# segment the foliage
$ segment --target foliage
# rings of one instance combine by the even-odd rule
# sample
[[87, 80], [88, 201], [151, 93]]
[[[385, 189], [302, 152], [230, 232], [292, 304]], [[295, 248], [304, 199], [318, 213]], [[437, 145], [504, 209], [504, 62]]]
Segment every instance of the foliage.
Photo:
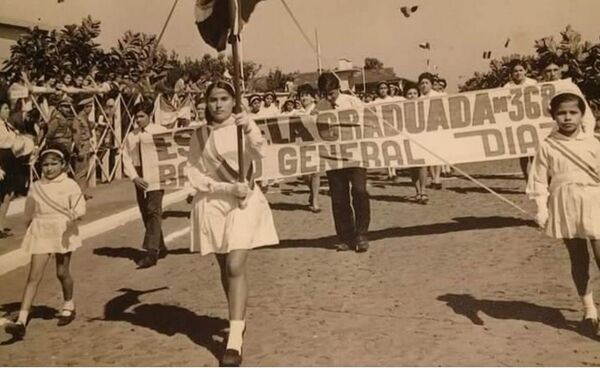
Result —
[[[589, 101], [594, 105], [600, 106], [600, 43], [593, 44], [587, 41], [583, 41], [581, 34], [575, 31], [571, 26], [567, 26], [565, 30], [560, 33], [560, 40], [556, 40], [553, 36], [544, 37], [534, 42], [535, 55], [525, 56], [526, 60], [530, 66], [531, 77], [538, 77], [544, 65], [550, 60], [557, 60], [567, 67], [562, 76], [571, 78], [580, 88]], [[513, 57], [505, 57], [500, 60], [493, 60], [490, 64], [490, 70], [483, 73], [476, 72], [473, 77], [460, 86], [459, 90], [464, 91], [500, 87], [508, 80], [509, 71], [506, 65]]]
[[510, 77], [510, 63], [516, 60], [523, 60], [528, 66], [529, 75], [534, 77], [537, 76], [538, 72], [535, 66], [537, 61], [531, 56], [522, 56], [518, 54], [514, 54], [509, 56], [505, 56], [500, 59], [493, 59], [489, 65], [490, 70], [484, 73], [479, 72], [475, 72], [473, 77], [467, 80], [464, 84], [459, 87], [459, 91], [467, 91], [484, 89], [497, 88], [501, 87], [509, 81]]
[[15, 44], [11, 46], [11, 56], [5, 63], [3, 70], [10, 74], [19, 75], [23, 71], [29, 73], [30, 77], [37, 78], [43, 76], [60, 77], [60, 73], [83, 74], [90, 73], [103, 53], [98, 44], [93, 41], [100, 35], [100, 22], [94, 20], [89, 16], [82, 20], [81, 25], [66, 25], [61, 31], [43, 31], [36, 27], [19, 38]]
[[384, 65], [381, 61], [374, 57], [366, 57], [364, 60], [364, 69], [367, 70], [378, 70], [382, 69]]
[[293, 74], [283, 73], [278, 67], [274, 70], [270, 70], [266, 78], [266, 86], [268, 91], [284, 91], [286, 82], [291, 78], [293, 78]]

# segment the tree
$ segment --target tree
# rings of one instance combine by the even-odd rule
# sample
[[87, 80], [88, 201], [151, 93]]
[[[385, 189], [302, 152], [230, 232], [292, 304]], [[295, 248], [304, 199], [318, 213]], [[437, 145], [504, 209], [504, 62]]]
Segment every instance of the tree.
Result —
[[135, 73], [141, 76], [152, 76], [157, 75], [167, 69], [171, 69], [177, 65], [178, 55], [172, 53], [169, 55], [164, 47], [157, 44], [157, 36], [138, 32], [127, 31], [117, 42], [117, 46], [111, 49], [109, 56], [113, 68], [103, 70], [105, 73], [114, 72], [121, 74]]
[[[561, 37], [559, 41], [555, 40], [553, 36], [544, 37], [535, 41], [534, 46], [535, 54], [524, 57], [530, 67], [532, 77], [538, 77], [543, 67], [549, 59], [555, 59], [566, 65], [568, 69], [563, 73], [563, 77], [569, 77], [577, 84], [593, 107], [600, 108], [600, 44], [593, 44], [587, 41], [583, 41], [580, 33], [576, 32], [571, 26], [567, 26], [564, 31], [560, 32]], [[501, 87], [508, 79], [509, 71], [507, 65], [513, 57], [519, 57], [517, 54], [510, 57], [505, 57], [500, 60], [493, 60], [490, 64], [490, 70], [483, 73], [476, 72], [472, 77], [459, 87], [459, 91], [465, 91]]]
[[372, 58], [367, 56], [364, 60], [364, 69], [367, 70], [379, 70], [383, 68], [384, 64], [378, 59], [374, 57]]
[[283, 72], [277, 67], [274, 71], [270, 69], [266, 79], [266, 86], [269, 91], [285, 91], [285, 85], [289, 78], [294, 76], [292, 74], [288, 74]]
[[522, 56], [518, 54], [513, 54], [509, 56], [505, 56], [500, 59], [495, 59], [490, 62], [489, 66], [490, 70], [484, 73], [477, 72], [461, 86], [459, 86], [459, 91], [467, 91], [485, 89], [498, 88], [503, 86], [510, 78], [510, 64], [515, 60], [522, 60], [527, 64], [532, 76], [537, 76], [538, 72], [535, 66], [537, 62], [533, 56]]
[[4, 71], [18, 75], [22, 72], [26, 73], [32, 78], [38, 78], [42, 76], [51, 77], [60, 77], [62, 73], [89, 74], [98, 63], [98, 60], [103, 58], [103, 51], [94, 41], [100, 34], [100, 22], [94, 20], [89, 16], [82, 20], [80, 25], [67, 25], [60, 31], [43, 31], [36, 27], [19, 38], [15, 44], [11, 46], [11, 57], [5, 62]]

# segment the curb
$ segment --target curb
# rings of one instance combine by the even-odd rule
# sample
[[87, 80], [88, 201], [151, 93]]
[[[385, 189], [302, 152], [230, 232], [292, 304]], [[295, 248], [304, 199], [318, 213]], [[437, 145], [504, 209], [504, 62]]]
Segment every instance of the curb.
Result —
[[[125, 224], [139, 218], [139, 210], [136, 206], [112, 215], [102, 218], [81, 226], [79, 228], [82, 241], [88, 239]], [[15, 250], [0, 256], [0, 276], [5, 274], [30, 262], [30, 255], [19, 248]], [[164, 207], [183, 200], [193, 190], [189, 189], [184, 189], [165, 195], [163, 199], [163, 205]]]

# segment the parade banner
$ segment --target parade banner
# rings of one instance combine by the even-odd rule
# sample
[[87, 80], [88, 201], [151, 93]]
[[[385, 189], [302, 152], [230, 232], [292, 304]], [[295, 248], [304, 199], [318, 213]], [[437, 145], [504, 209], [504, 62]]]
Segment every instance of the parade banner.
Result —
[[[321, 111], [313, 115], [256, 118], [256, 122], [267, 142], [262, 160], [254, 163], [257, 179], [279, 179], [350, 167], [362, 167], [372, 169], [394, 167], [402, 168], [437, 165], [447, 162], [453, 164], [507, 159], [533, 155], [539, 143], [551, 132], [555, 125], [548, 110], [549, 102], [556, 90], [568, 87], [577, 88], [569, 79], [526, 87], [485, 90], [423, 99], [366, 104], [356, 109]], [[207, 126], [196, 128], [183, 128], [156, 135], [142, 147], [145, 180], [159, 184], [162, 189], [185, 187], [185, 164], [190, 141], [195, 136], [195, 129], [211, 129]]]

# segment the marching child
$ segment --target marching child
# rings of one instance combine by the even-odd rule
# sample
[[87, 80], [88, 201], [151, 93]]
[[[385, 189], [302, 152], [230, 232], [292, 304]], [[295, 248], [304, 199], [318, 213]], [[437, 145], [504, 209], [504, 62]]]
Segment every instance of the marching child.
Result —
[[42, 178], [31, 186], [25, 204], [25, 213], [29, 225], [22, 244], [22, 249], [32, 255], [28, 277], [23, 294], [22, 301], [17, 321], [8, 323], [5, 327], [5, 331], [14, 337], [20, 339], [25, 336], [27, 322], [32, 303], [49, 260], [53, 254], [56, 260], [56, 274], [61, 284], [64, 298], [64, 304], [58, 318], [58, 326], [65, 326], [72, 322], [76, 315], [73, 297], [73, 279], [70, 272], [70, 264], [72, 252], [81, 246], [76, 220], [85, 214], [85, 200], [77, 183], [73, 180], [67, 177], [66, 170], [68, 166], [69, 158], [66, 149], [60, 145], [51, 145], [41, 153], [40, 158], [42, 173]]
[[527, 192], [530, 198], [535, 199], [538, 208], [536, 220], [549, 236], [564, 240], [570, 259], [572, 277], [583, 305], [584, 313], [581, 326], [583, 331], [589, 334], [596, 334], [598, 329], [598, 313], [593, 299], [592, 288], [589, 284], [589, 255], [587, 241], [589, 240], [597, 266], [600, 266], [600, 141], [583, 133], [582, 118], [586, 110], [585, 100], [578, 89], [571, 87], [557, 92], [550, 102], [551, 115], [558, 125], [558, 129], [542, 142], [533, 161], [527, 187]]

